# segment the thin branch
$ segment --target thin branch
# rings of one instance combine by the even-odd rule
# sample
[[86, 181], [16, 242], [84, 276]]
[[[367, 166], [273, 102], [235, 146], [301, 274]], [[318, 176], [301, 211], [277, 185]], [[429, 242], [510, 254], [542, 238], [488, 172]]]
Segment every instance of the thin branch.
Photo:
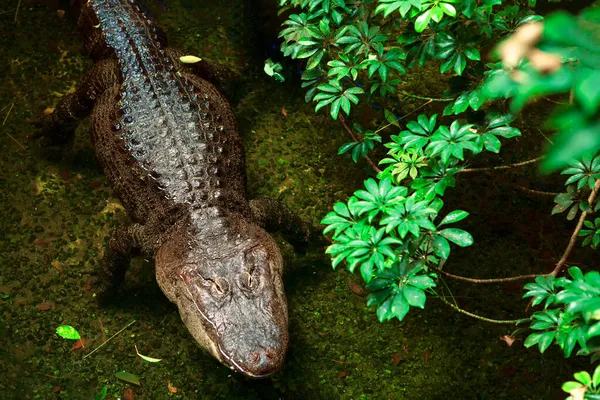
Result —
[[[556, 277], [563, 269], [566, 261], [572, 251], [577, 239], [579, 233], [582, 228], [585, 221], [588, 215], [592, 211], [582, 211], [581, 215], [575, 228], [572, 234], [568, 245], [563, 255], [556, 265], [555, 269], [549, 274]], [[588, 203], [591, 207], [600, 189], [600, 180], [596, 180], [594, 188], [590, 194], [588, 198]]]
[[479, 284], [491, 284], [509, 282], [515, 281], [535, 278], [539, 276], [543, 276], [546, 274], [534, 274], [514, 276], [513, 277], [499, 278], [484, 279], [472, 278], [455, 275], [440, 269], [436, 269], [436, 271], [444, 275], [457, 280], [462, 281]]
[[26, 150], [26, 148], [16, 139], [11, 135], [8, 133], [6, 133], [8, 137], [14, 141], [21, 149], [22, 150]]
[[2, 123], [2, 126], [4, 126], [6, 121], [7, 121], [8, 117], [9, 116], [11, 111], [14, 106], [14, 103], [12, 103], [11, 102], [10, 107]]
[[524, 187], [513, 182], [509, 180], [505, 181], [511, 186], [517, 189], [527, 193], [544, 196], [550, 196], [554, 197], [558, 195], [560, 193], [553, 192], [549, 192], [531, 189]]
[[420, 106], [416, 108], [410, 112], [401, 117], [400, 120], [404, 119], [418, 110], [426, 106], [431, 103], [432, 103], [433, 100], [429, 100]]
[[502, 176], [497, 175], [493, 175], [490, 171], [484, 171], [487, 175], [496, 180], [500, 180], [505, 183], [512, 187], [527, 193], [537, 195], [546, 196], [550, 196], [554, 197], [560, 193], [536, 190], [524, 187], [515, 183], [508, 179]]
[[18, 14], [21, 2], [21, 0], [18, 0], [18, 2], [14, 18], [14, 23], [18, 22], [17, 21]]
[[[347, 124], [344, 117], [343, 117], [340, 112], [339, 116], [339, 120], [342, 125], [354, 142], [360, 142], [360, 141], [354, 134]], [[367, 156], [365, 156], [366, 161], [373, 170], [378, 173], [382, 172], [371, 159]]]
[[529, 160], [517, 163], [492, 167], [474, 168], [468, 168], [458, 171], [462, 173], [469, 172], [479, 172], [497, 170], [509, 169], [521, 167], [538, 162], [544, 158], [544, 156], [541, 156], [534, 159]]
[[498, 324], [515, 324], [521, 320], [497, 320], [484, 317], [471, 313], [447, 301], [443, 296], [437, 297], [443, 302], [451, 307], [457, 311], [473, 318], [487, 322]]
[[116, 333], [113, 335], [107, 340], [97, 347], [92, 351], [84, 356], [83, 359], [84, 359], [91, 355], [106, 344], [107, 343], [122, 332], [123, 331], [137, 321], [135, 320], [131, 321], [131, 322]]
[[416, 98], [416, 99], [425, 100], [435, 101], [446, 102], [455, 100], [455, 98], [434, 98], [416, 95], [408, 93], [403, 91], [399, 91], [398, 93], [407, 97]]

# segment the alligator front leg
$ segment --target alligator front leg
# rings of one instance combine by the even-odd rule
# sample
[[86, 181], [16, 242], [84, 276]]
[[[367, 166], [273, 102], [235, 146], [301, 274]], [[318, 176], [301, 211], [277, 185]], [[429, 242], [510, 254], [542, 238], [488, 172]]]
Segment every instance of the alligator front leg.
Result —
[[95, 273], [94, 286], [97, 294], [102, 300], [107, 299], [110, 295], [115, 293], [123, 281], [132, 256], [136, 255], [141, 251], [145, 251], [144, 247], [146, 234], [144, 226], [136, 223], [120, 227], [113, 233], [105, 250], [103, 259], [96, 269]]
[[81, 119], [89, 115], [97, 98], [106, 90], [118, 82], [118, 65], [116, 59], [105, 59], [99, 61], [91, 68], [83, 79], [79, 87], [73, 92], [64, 95], [52, 113], [39, 118], [34, 124], [42, 129], [33, 137], [43, 139], [43, 145], [54, 145], [66, 143], [74, 136], [74, 129], [71, 125]]
[[253, 218], [256, 223], [268, 232], [278, 231], [298, 250], [303, 250], [307, 245], [310, 240], [313, 233], [311, 226], [286, 207], [283, 203], [272, 198], [265, 197], [251, 200], [250, 201], [250, 206]]

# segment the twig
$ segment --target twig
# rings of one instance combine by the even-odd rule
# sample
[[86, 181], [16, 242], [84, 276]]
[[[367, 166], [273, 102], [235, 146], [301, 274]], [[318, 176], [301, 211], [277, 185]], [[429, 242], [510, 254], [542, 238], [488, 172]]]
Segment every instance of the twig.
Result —
[[134, 320], [131, 322], [112, 336], [107, 340], [97, 347], [92, 351], [84, 356], [83, 359], [84, 359], [91, 355], [106, 344], [107, 343], [123, 331], [137, 321], [135, 320]]
[[[347, 124], [344, 117], [340, 113], [339, 117], [339, 121], [350, 136], [354, 142], [360, 142], [360, 141], [354, 134]], [[378, 173], [382, 172], [368, 156], [365, 157], [365, 158], [370, 167], [376, 172]]]
[[560, 193], [553, 192], [549, 192], [536, 190], [527, 188], [514, 183], [508, 180], [506, 182], [511, 186], [519, 190], [532, 194], [540, 195], [545, 196], [550, 196], [554, 197], [558, 195]]
[[106, 341], [106, 336], [105, 331], [103, 326], [102, 321], [100, 317], [98, 317], [98, 320], [102, 335], [103, 342], [104, 341]]
[[454, 98], [434, 98], [416, 95], [410, 94], [403, 91], [399, 91], [398, 93], [405, 96], [422, 100], [438, 101], [443, 102], [452, 101], [456, 99]]
[[447, 301], [443, 296], [437, 297], [443, 302], [451, 307], [457, 311], [473, 318], [487, 322], [499, 324], [515, 324], [521, 320], [497, 320], [484, 317], [471, 313]]
[[[572, 234], [568, 245], [563, 255], [556, 265], [555, 269], [549, 274], [557, 277], [564, 267], [564, 265], [574, 246], [577, 240], [578, 235], [588, 215], [592, 211], [582, 211], [581, 215], [575, 228]], [[600, 180], [596, 180], [594, 188], [588, 198], [588, 203], [591, 207], [600, 189]]]
[[14, 141], [21, 149], [22, 150], [26, 150], [26, 148], [16, 139], [11, 135], [8, 133], [6, 133], [8, 137]]
[[569, 103], [555, 101], [546, 97], [541, 97], [545, 100], [552, 103], [560, 105], [565, 105]]
[[18, 0], [17, 8], [16, 9], [14, 19], [14, 23], [16, 23], [20, 5], [21, 4], [21, 0]]
[[429, 100], [420, 106], [414, 109], [410, 112], [401, 117], [400, 120], [401, 120], [407, 117], [415, 112], [420, 109], [431, 103], [434, 100]]
[[503, 177], [497, 175], [493, 175], [490, 171], [485, 171], [486, 174], [492, 178], [498, 180], [502, 180], [502, 182], [507, 184], [512, 187], [527, 193], [544, 196], [552, 196], [554, 197], [560, 193], [536, 190], [527, 188], [517, 184]]
[[12, 103], [11, 102], [10, 107], [2, 123], [2, 126], [4, 126], [11, 111], [14, 106], [14, 103]]
[[455, 275], [440, 269], [436, 269], [436, 271], [444, 275], [457, 280], [473, 283], [480, 284], [491, 284], [507, 282], [530, 279], [540, 276], [544, 276], [546, 274], [534, 274], [514, 276], [513, 277], [499, 278], [484, 279], [472, 278]]
[[[10, 134], [7, 132], [6, 131], [7, 136], [15, 142], [21, 149], [22, 150], [26, 150], [26, 148], [15, 138]], [[2, 123], [2, 126], [4, 126], [9, 116], [11, 111], [14, 106], [14, 103], [12, 103], [11, 102], [10, 107]]]
[[521, 167], [538, 162], [544, 158], [544, 156], [541, 156], [534, 159], [529, 160], [517, 163], [492, 167], [474, 168], [468, 168], [458, 171], [462, 173], [469, 172], [477, 172], [497, 170], [509, 169]]

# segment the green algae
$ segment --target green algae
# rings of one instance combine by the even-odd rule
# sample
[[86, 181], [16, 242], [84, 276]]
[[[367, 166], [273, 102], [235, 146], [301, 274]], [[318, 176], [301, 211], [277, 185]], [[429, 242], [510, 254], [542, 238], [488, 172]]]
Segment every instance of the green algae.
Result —
[[[466, 319], [430, 297], [423, 312], [413, 312], [402, 322], [378, 323], [374, 311], [348, 288], [348, 272], [333, 270], [318, 243], [305, 255], [297, 255], [280, 239], [287, 267], [285, 281], [290, 313], [290, 348], [284, 370], [262, 381], [249, 380], [218, 364], [196, 346], [183, 325], [176, 310], [161, 293], [154, 279], [150, 261], [134, 259], [119, 304], [100, 308], [89, 290], [88, 275], [101, 256], [110, 230], [127, 219], [109, 188], [93, 155], [85, 124], [81, 125], [73, 147], [64, 150], [41, 148], [26, 139], [35, 131], [29, 122], [44, 108], [56, 105], [56, 95], [73, 88], [91, 62], [83, 53], [72, 22], [46, 7], [21, 7], [17, 23], [13, 22], [12, 6], [2, 5], [0, 16], [0, 53], [3, 82], [0, 86], [2, 120], [9, 104], [15, 105], [2, 130], [27, 146], [24, 152], [7, 136], [2, 133], [0, 159], [0, 294], [0, 323], [0, 399], [91, 399], [107, 385], [110, 399], [117, 399], [127, 385], [113, 377], [116, 371], [125, 370], [139, 376], [142, 386], [134, 389], [135, 399], [507, 399], [556, 398], [562, 383], [581, 367], [581, 361], [565, 360], [555, 348], [542, 355], [518, 342], [509, 348], [499, 337], [511, 333], [505, 328]], [[191, 54], [226, 64], [240, 75], [240, 81], [225, 90], [233, 100], [247, 154], [249, 192], [254, 196], [267, 195], [279, 198], [308, 221], [317, 224], [335, 201], [345, 200], [366, 175], [346, 157], [337, 156], [337, 148], [348, 140], [340, 126], [322, 113], [314, 115], [313, 106], [304, 104], [297, 82], [276, 83], [263, 75], [256, 25], [260, 25], [258, 5], [243, 1], [221, 2], [168, 1], [169, 13], [149, 4], [174, 45], [182, 46]], [[538, 272], [555, 258], [569, 236], [568, 226], [548, 218], [552, 200], [529, 199], [484, 176], [462, 179], [447, 200], [449, 207], [458, 204], [471, 213], [466, 227], [477, 240], [472, 249], [455, 249], [449, 267], [458, 274], [483, 277]], [[477, 287], [450, 283], [460, 305], [481, 315], [509, 318], [521, 317], [526, 304], [513, 287]], [[541, 126], [543, 112], [529, 115], [520, 144], [508, 146], [501, 154], [505, 162], [527, 159], [540, 143], [535, 126]], [[435, 98], [440, 74], [430, 69], [408, 78], [403, 89]], [[87, 341], [85, 349], [75, 350], [53, 332], [61, 324], [73, 325]], [[81, 357], [134, 320], [138, 321], [86, 360]], [[164, 360], [157, 365], [141, 362], [134, 347]], [[367, 124], [377, 117], [367, 108], [356, 112], [360, 122]], [[413, 99], [404, 101], [403, 109], [407, 114], [423, 103]], [[512, 228], [515, 215], [523, 227]], [[178, 392], [169, 392], [169, 382]]]

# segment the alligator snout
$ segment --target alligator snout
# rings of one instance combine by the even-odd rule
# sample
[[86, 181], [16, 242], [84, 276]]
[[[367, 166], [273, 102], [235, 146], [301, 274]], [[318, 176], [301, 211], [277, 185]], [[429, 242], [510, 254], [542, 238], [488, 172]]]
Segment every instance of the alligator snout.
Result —
[[281, 359], [276, 350], [267, 348], [264, 348], [250, 354], [249, 358], [249, 362], [250, 372], [257, 377], [261, 377], [269, 375], [275, 372], [280, 369], [280, 363], [278, 359]]

